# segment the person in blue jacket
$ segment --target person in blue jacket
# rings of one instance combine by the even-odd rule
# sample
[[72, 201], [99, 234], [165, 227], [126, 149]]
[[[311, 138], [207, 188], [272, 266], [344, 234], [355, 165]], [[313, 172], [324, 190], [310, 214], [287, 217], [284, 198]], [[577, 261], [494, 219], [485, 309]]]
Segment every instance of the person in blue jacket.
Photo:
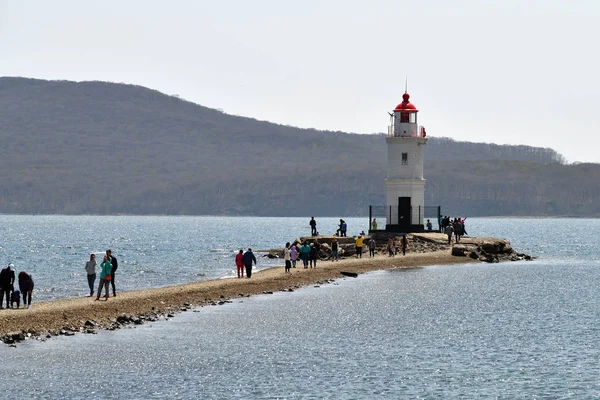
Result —
[[257, 263], [256, 258], [253, 253], [251, 248], [247, 248], [249, 249], [244, 253], [243, 258], [243, 262], [246, 269], [246, 274], [247, 278], [250, 278], [252, 274], [252, 265]]

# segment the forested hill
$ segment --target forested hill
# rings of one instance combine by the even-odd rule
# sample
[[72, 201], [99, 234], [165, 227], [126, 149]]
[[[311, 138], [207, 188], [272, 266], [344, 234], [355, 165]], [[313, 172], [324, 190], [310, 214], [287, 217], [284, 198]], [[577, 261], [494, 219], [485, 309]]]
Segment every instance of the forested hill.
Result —
[[[138, 86], [100, 82], [47, 81], [19, 78], [0, 78], [0, 213], [71, 214], [151, 214], [337, 216], [365, 215], [369, 205], [384, 205], [386, 145], [382, 134], [363, 135], [295, 128], [228, 114]], [[561, 155], [552, 149], [457, 142], [447, 138], [432, 137], [427, 142], [425, 176], [427, 180], [426, 201], [428, 205], [441, 205], [445, 213], [465, 215], [551, 215], [600, 216], [600, 164], [565, 165]]]

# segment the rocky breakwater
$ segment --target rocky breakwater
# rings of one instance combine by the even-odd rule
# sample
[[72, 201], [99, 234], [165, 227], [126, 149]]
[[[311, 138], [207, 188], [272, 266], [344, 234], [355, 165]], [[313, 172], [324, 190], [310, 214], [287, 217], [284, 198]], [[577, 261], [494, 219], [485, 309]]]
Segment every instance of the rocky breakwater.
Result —
[[[455, 243], [453, 238], [452, 243], [448, 244], [447, 235], [435, 232], [406, 234], [409, 244], [406, 253], [429, 253], [442, 250], [449, 250], [453, 256], [466, 257], [483, 262], [493, 263], [504, 261], [510, 261], [531, 260], [536, 258], [525, 254], [516, 252], [512, 247], [509, 241], [505, 239], [488, 237], [474, 237], [464, 236], [459, 243]], [[377, 232], [366, 236], [363, 245], [363, 253], [368, 254], [368, 244], [371, 236], [375, 239], [377, 255], [388, 255], [388, 241], [391, 236], [394, 240], [397, 252], [401, 254], [401, 235], [393, 233]], [[304, 243], [313, 243], [318, 242], [319, 246], [318, 256], [320, 260], [328, 260], [331, 256], [331, 243], [335, 236], [308, 236], [295, 239], [291, 244], [300, 246]], [[341, 259], [356, 256], [355, 242], [357, 237], [335, 237], [338, 241], [339, 255]], [[283, 249], [272, 249], [267, 251], [266, 257], [273, 258], [283, 258]]]
[[461, 238], [460, 242], [455, 243], [453, 238], [452, 243], [448, 245], [447, 235], [438, 233], [423, 233], [411, 235], [422, 241], [427, 241], [438, 246], [444, 246], [451, 249], [451, 255], [459, 257], [468, 257], [482, 262], [495, 263], [505, 261], [512, 261], [531, 260], [535, 257], [521, 253], [515, 251], [508, 240], [499, 238], [485, 237], [475, 237], [465, 236]]

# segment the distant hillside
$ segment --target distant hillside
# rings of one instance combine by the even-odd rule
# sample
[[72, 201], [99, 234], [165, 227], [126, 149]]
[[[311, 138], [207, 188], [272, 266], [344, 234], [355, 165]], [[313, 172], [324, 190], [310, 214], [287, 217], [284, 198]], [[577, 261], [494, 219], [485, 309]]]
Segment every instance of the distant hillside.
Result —
[[[138, 86], [98, 82], [47, 81], [19, 78], [0, 78], [0, 213], [69, 214], [152, 214], [336, 216], [365, 215], [369, 204], [384, 204], [386, 149], [384, 137], [380, 134], [362, 135], [290, 127], [227, 114]], [[441, 204], [445, 213], [467, 215], [555, 215], [600, 216], [599, 188], [600, 164], [565, 165], [563, 157], [552, 149], [529, 147], [457, 142], [447, 138], [432, 138], [426, 143], [426, 204]]]

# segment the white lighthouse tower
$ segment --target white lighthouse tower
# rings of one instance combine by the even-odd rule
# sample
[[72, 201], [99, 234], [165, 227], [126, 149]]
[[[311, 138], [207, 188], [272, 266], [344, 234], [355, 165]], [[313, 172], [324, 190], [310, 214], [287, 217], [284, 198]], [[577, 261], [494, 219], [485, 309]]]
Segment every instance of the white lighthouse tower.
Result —
[[417, 118], [418, 109], [409, 101], [410, 95], [405, 90], [402, 103], [398, 104], [391, 115], [391, 122], [386, 140], [388, 152], [387, 157], [387, 176], [385, 180], [387, 217], [386, 230], [394, 232], [414, 232], [423, 230], [425, 181], [423, 177], [424, 147], [426, 143], [426, 133], [424, 127], [418, 127]]

